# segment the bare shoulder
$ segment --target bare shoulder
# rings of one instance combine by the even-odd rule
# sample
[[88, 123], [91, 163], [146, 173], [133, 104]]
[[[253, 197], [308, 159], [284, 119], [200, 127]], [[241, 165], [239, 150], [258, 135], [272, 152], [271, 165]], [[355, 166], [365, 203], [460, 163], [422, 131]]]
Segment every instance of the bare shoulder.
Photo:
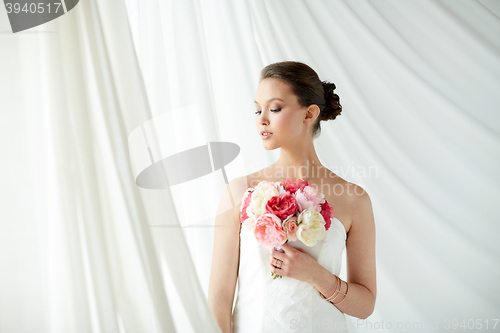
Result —
[[217, 215], [225, 214], [232, 210], [232, 215], [239, 213], [239, 209], [245, 192], [248, 188], [248, 182], [247, 180], [248, 176], [242, 176], [232, 179], [226, 186], [222, 194], [217, 212]]
[[255, 187], [260, 181], [265, 179], [261, 176], [265, 173], [263, 169], [256, 172], [243, 176], [232, 179], [226, 187], [223, 201], [225, 202], [225, 207], [229, 206], [239, 211], [244, 195], [247, 189]]
[[374, 222], [373, 209], [371, 199], [368, 193], [365, 189], [358, 185], [351, 183], [350, 187], [352, 190], [347, 193], [347, 197], [349, 202], [350, 211], [352, 226], [351, 224], [351, 228], [363, 229], [368, 230], [374, 230]]
[[341, 222], [343, 222], [348, 233], [350, 232], [355, 222], [361, 220], [367, 221], [362, 217], [370, 214], [372, 210], [370, 197], [366, 191], [360, 186], [344, 179], [328, 169], [327, 177], [328, 187], [321, 190], [329, 197], [328, 200], [334, 207], [335, 214]]
[[250, 187], [249, 184], [249, 177], [248, 175], [246, 176], [242, 176], [235, 178], [229, 182], [228, 186], [233, 194], [234, 194], [235, 199], [238, 204], [241, 203], [244, 194], [246, 190]]
[[345, 187], [349, 190], [346, 191], [346, 199], [352, 207], [358, 209], [362, 207], [366, 207], [367, 204], [371, 202], [368, 192], [364, 188], [359, 185], [346, 181]]

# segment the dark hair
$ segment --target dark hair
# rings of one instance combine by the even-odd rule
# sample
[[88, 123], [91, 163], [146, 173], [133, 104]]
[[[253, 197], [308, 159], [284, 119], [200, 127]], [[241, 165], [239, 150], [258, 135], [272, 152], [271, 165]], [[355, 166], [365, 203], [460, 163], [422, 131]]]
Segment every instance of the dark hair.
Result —
[[291, 88], [293, 93], [298, 97], [299, 104], [306, 107], [315, 103], [320, 109], [320, 113], [314, 125], [313, 132], [313, 138], [317, 133], [321, 133], [320, 121], [334, 120], [341, 113], [342, 109], [339, 96], [333, 92], [336, 88], [334, 83], [320, 80], [317, 73], [310, 67], [304, 63], [292, 61], [286, 61], [282, 62], [278, 62], [268, 65], [262, 69], [261, 74], [260, 81], [266, 78], [276, 78], [281, 80], [288, 84]]

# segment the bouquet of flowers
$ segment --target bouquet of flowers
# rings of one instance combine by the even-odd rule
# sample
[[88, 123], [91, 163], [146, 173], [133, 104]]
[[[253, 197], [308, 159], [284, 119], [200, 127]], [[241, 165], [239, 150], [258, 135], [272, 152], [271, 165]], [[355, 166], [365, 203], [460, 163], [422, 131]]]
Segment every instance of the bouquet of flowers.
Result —
[[[298, 179], [294, 182], [288, 178], [283, 182], [275, 182], [261, 181], [256, 187], [246, 189], [240, 208], [240, 219], [254, 235], [258, 242], [266, 248], [270, 249], [274, 247], [277, 251], [283, 252], [279, 246], [286, 242], [299, 240], [308, 246], [313, 246], [325, 237], [325, 231], [329, 229], [333, 215], [333, 208], [325, 199], [323, 194], [319, 192], [305, 180]], [[271, 272], [273, 278], [282, 277]]]

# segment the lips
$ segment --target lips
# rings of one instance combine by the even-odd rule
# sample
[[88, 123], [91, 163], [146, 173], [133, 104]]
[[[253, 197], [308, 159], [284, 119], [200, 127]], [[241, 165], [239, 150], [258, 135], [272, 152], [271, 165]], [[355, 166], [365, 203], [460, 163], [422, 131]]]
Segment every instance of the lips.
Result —
[[263, 139], [267, 139], [272, 136], [272, 133], [264, 131], [262, 131], [261, 134], [261, 138]]

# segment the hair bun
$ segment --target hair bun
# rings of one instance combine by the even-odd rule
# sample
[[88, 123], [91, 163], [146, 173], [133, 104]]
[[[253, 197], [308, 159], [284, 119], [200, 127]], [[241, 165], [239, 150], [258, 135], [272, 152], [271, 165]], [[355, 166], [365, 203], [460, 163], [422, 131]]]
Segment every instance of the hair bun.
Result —
[[321, 121], [333, 120], [339, 115], [341, 114], [342, 108], [340, 104], [340, 98], [337, 94], [333, 93], [336, 88], [335, 84], [329, 82], [323, 81], [322, 84], [324, 89], [325, 95], [325, 99], [326, 105], [324, 109], [321, 113]]

